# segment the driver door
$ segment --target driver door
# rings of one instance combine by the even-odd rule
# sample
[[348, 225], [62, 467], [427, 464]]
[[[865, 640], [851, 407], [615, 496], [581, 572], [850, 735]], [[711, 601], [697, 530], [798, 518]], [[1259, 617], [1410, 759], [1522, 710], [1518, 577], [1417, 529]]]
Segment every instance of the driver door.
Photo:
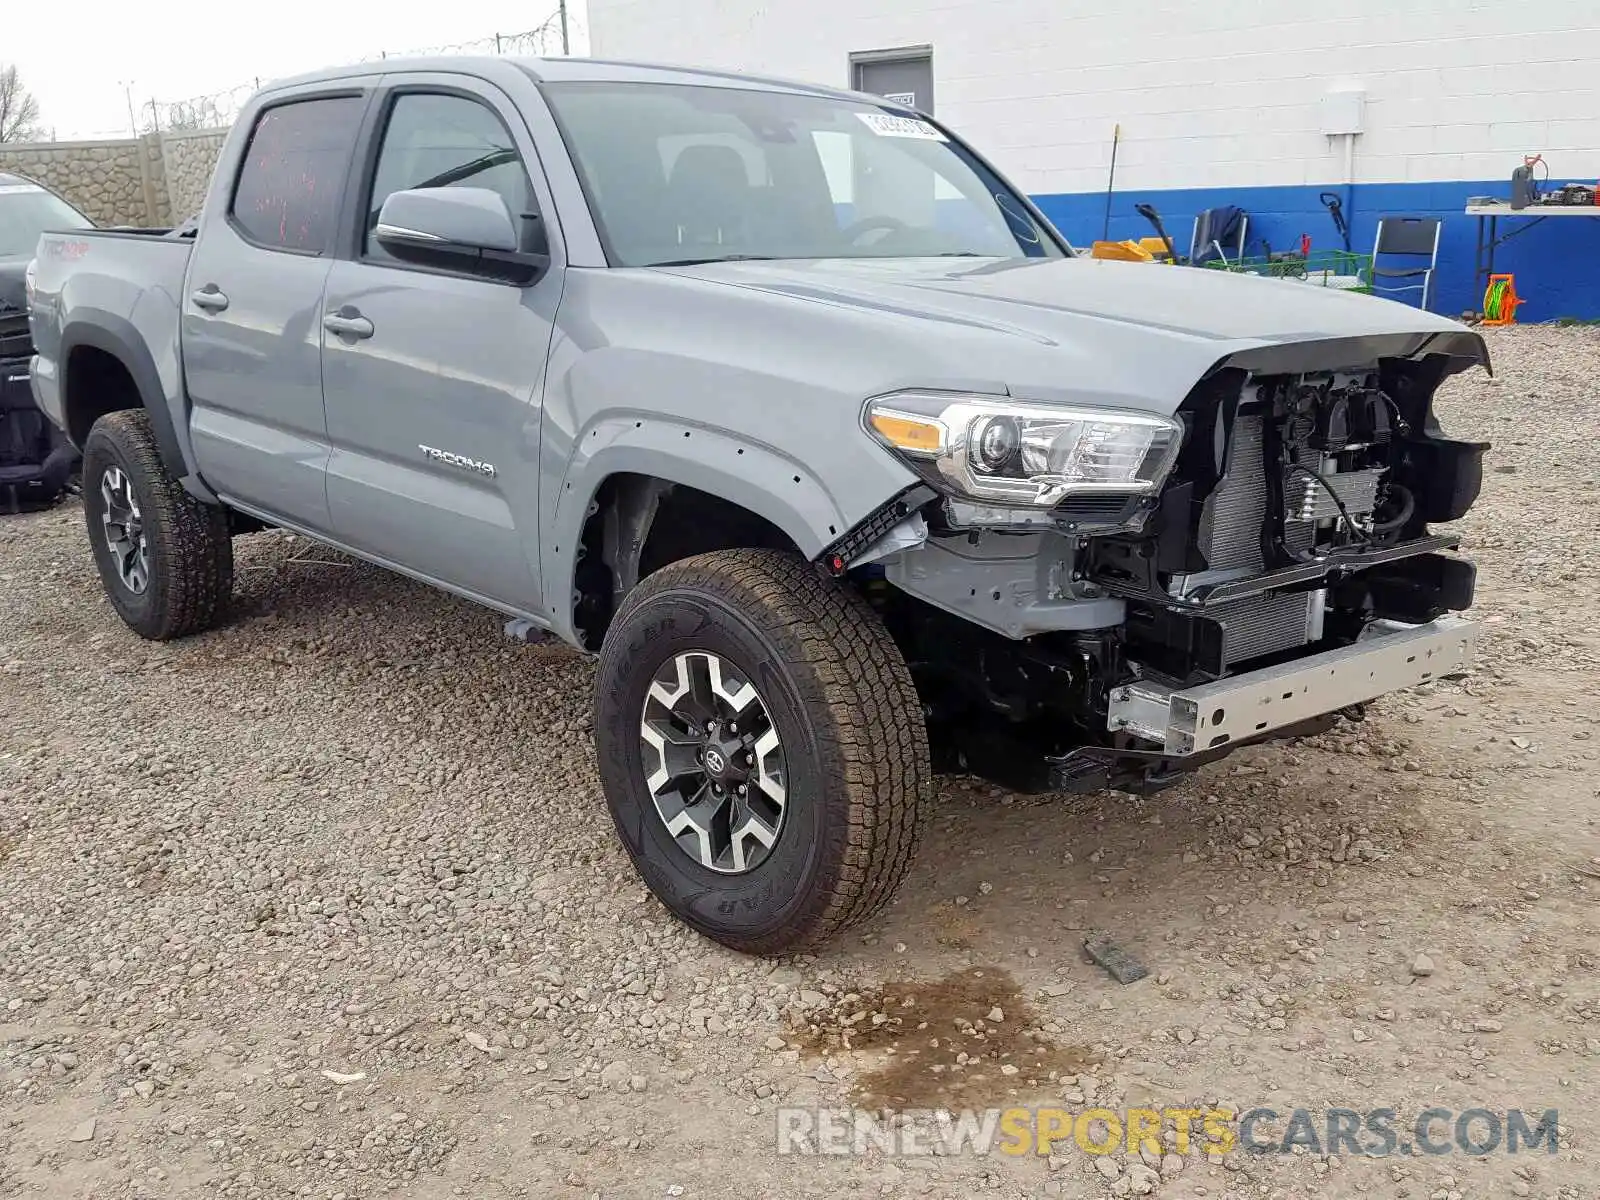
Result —
[[538, 170], [526, 127], [510, 102], [489, 84], [464, 84], [463, 77], [389, 76], [395, 85], [380, 96], [379, 143], [357, 209], [367, 217], [352, 258], [333, 265], [323, 305], [322, 370], [330, 449], [327, 492], [331, 522], [340, 541], [361, 552], [505, 609], [538, 612], [538, 458], [543, 381], [563, 273], [555, 265], [531, 286], [519, 286], [458, 270], [416, 266], [393, 259], [374, 237], [377, 214], [390, 193], [409, 188], [457, 185], [497, 190], [518, 219], [542, 207], [533, 183]]

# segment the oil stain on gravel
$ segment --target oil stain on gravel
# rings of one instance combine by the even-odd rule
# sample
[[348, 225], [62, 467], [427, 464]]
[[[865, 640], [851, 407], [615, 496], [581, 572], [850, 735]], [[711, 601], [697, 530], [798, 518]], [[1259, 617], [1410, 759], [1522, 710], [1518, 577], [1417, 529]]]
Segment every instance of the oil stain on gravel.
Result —
[[850, 1096], [857, 1105], [895, 1110], [933, 1108], [952, 1110], [987, 1107], [1042, 1090], [1063, 1077], [1083, 1072], [1100, 1059], [1083, 1047], [1058, 1045], [1037, 1028], [1036, 1018], [1015, 980], [1003, 969], [976, 966], [935, 980], [898, 981], [833, 997], [829, 1005], [805, 1014], [795, 1032], [795, 1042], [812, 1055], [862, 1054], [873, 1065], [855, 1077]]

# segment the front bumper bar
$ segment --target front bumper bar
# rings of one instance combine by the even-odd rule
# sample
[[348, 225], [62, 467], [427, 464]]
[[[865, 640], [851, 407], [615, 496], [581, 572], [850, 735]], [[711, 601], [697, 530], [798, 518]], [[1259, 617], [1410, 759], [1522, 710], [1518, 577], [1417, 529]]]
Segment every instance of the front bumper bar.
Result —
[[1172, 689], [1149, 680], [1114, 689], [1108, 708], [1108, 729], [1155, 741], [1167, 758], [1179, 758], [1262, 737], [1277, 730], [1468, 668], [1476, 651], [1477, 624], [1459, 617], [1445, 616], [1423, 625], [1412, 626], [1386, 621], [1373, 622], [1358, 643], [1195, 687]]

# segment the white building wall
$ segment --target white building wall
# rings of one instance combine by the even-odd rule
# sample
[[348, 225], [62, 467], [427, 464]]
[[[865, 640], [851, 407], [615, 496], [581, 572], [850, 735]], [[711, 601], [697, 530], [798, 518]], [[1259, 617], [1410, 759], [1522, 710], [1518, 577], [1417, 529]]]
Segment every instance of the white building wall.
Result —
[[1221, 0], [1135, 5], [1122, 0], [772, 0], [588, 0], [594, 55], [737, 69], [848, 87], [851, 52], [931, 44], [937, 113], [1033, 194], [1091, 192], [1103, 188], [1113, 125], [1121, 124], [1118, 190], [1335, 184], [1345, 182], [1342, 144], [1321, 134], [1320, 97], [1333, 86], [1365, 87], [1364, 131], [1354, 145], [1355, 184], [1505, 179], [1524, 153], [1544, 151], [1556, 182], [1600, 178], [1600, 0]]

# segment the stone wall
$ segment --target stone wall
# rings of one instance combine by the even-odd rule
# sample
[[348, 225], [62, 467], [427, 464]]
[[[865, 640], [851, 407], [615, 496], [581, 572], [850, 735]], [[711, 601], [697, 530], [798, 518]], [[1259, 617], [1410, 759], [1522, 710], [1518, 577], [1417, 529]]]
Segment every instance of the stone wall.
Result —
[[0, 169], [33, 177], [58, 192], [100, 224], [163, 227], [182, 221], [200, 209], [227, 130], [220, 129], [183, 133], [152, 134], [122, 140], [0, 145]]
[[228, 131], [224, 129], [163, 135], [162, 144], [167, 194], [174, 222], [180, 222], [199, 211], [209, 188], [211, 177]]
[[151, 218], [159, 207], [149, 186], [149, 158], [144, 139], [130, 140], [0, 146], [0, 170], [13, 171], [32, 177], [62, 194], [94, 220], [103, 224], [154, 224]]
[[143, 221], [121, 223], [154, 226], [170, 226], [172, 222], [171, 206], [166, 187], [166, 168], [162, 145], [159, 138], [147, 137], [139, 139], [138, 148], [141, 157], [144, 174], [141, 179], [141, 188], [146, 204]]

